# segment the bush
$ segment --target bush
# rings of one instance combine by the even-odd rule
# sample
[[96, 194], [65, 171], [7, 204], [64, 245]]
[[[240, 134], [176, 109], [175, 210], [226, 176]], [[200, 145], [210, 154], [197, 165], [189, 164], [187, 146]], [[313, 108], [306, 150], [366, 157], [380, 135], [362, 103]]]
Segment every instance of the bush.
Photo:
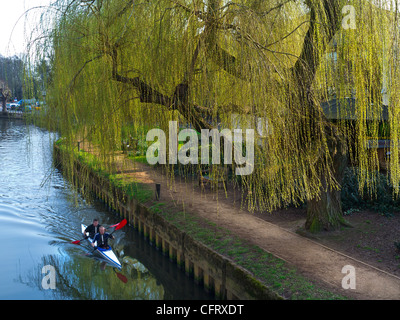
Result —
[[386, 216], [392, 216], [394, 212], [400, 211], [400, 199], [394, 198], [393, 187], [389, 181], [388, 176], [377, 172], [375, 177], [376, 181], [374, 189], [372, 193], [368, 191], [366, 186], [360, 193], [358, 178], [359, 173], [358, 169], [351, 168], [347, 168], [345, 174], [342, 185], [341, 196], [343, 213], [348, 215], [358, 210], [371, 210]]

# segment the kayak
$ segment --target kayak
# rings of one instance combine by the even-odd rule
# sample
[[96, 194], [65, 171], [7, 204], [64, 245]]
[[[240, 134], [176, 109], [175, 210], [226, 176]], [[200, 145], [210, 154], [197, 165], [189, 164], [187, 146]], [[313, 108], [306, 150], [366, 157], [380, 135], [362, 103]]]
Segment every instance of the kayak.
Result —
[[[96, 248], [98, 249], [94, 251], [94, 254], [96, 254], [101, 257], [100, 258], [104, 259], [108, 262], [113, 266], [117, 267], [119, 269], [123, 268], [120, 262], [110, 246], [109, 245], [109, 249]], [[83, 224], [81, 224], [81, 230], [83, 234], [87, 226]], [[89, 238], [86, 239], [91, 243], [93, 243], [93, 239]]]

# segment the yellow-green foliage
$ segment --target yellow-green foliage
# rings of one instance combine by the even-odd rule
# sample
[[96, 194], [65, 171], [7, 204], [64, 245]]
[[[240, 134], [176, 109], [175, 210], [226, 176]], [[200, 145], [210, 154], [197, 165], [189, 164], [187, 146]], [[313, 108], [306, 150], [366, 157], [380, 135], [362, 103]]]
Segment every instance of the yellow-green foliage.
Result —
[[[210, 117], [210, 124], [214, 126], [219, 122], [228, 127], [233, 113], [250, 116], [250, 125], [254, 126], [258, 118], [268, 119], [269, 129], [266, 138], [257, 138], [255, 168], [252, 175], [242, 177], [243, 186], [251, 191], [250, 210], [258, 203], [260, 208], [270, 210], [283, 204], [296, 203], [317, 197], [321, 192], [321, 175], [327, 180], [331, 188], [339, 187], [333, 173], [332, 154], [328, 144], [328, 127], [353, 137], [348, 152], [356, 158], [361, 174], [361, 189], [366, 182], [373, 193], [373, 171], [377, 169], [378, 162], [375, 150], [368, 152], [366, 148], [367, 140], [379, 138], [378, 126], [373, 122], [367, 131], [367, 123], [372, 113], [377, 121], [382, 113], [382, 88], [384, 80], [390, 85], [390, 104], [389, 113], [390, 137], [394, 140], [392, 154], [398, 155], [399, 115], [398, 28], [397, 13], [383, 6], [384, 1], [332, 1], [339, 11], [345, 5], [353, 5], [356, 13], [356, 29], [343, 29], [339, 17], [333, 39], [325, 28], [329, 23], [329, 17], [324, 10], [325, 1], [241, 0], [232, 2], [224, 0], [109, 0], [84, 1], [58, 0], [53, 11], [56, 17], [49, 33], [53, 45], [47, 47], [53, 58], [52, 84], [48, 89], [49, 121], [55, 123], [72, 147], [76, 147], [76, 141], [85, 139], [95, 142], [100, 148], [100, 156], [106, 161], [111, 151], [120, 148], [122, 126], [132, 126], [136, 130], [159, 127], [168, 133], [168, 120], [178, 120], [184, 123], [194, 120], [175, 106], [141, 102], [137, 86], [117, 80], [117, 74], [130, 79], [139, 79], [165, 96], [172, 97], [179, 83], [189, 84], [187, 108], [203, 108]], [[293, 69], [300, 64], [304, 41], [312, 20], [316, 70], [309, 92], [303, 92], [302, 84], [294, 78]], [[357, 99], [354, 121], [341, 120], [333, 125], [324, 116], [319, 103], [333, 98], [342, 99], [353, 96]], [[394, 184], [399, 185], [400, 169], [399, 160], [397, 156], [391, 158], [391, 179]], [[308, 94], [315, 103], [315, 109], [304, 105], [304, 94]], [[328, 54], [337, 51], [337, 62], [333, 61]], [[315, 9], [312, 15], [310, 7]]]

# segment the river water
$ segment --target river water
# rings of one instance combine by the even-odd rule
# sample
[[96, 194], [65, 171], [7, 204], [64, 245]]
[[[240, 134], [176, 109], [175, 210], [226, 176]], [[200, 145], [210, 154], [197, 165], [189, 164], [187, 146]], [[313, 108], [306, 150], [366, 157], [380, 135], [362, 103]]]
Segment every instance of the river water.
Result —
[[122, 219], [110, 212], [98, 201], [89, 201], [80, 197], [52, 164], [52, 144], [56, 138], [55, 134], [31, 125], [26, 125], [20, 120], [12, 121], [0, 118], [0, 228], [1, 232], [0, 255], [0, 299], [34, 300], [51, 299], [138, 299], [143, 300], [174, 299], [211, 299], [208, 295], [171, 262], [142, 238], [135, 230], [127, 226], [114, 233], [116, 239], [110, 241], [122, 264], [122, 270], [118, 270], [93, 257], [87, 244], [75, 245], [70, 242], [81, 239], [80, 223], [90, 224], [93, 218], [99, 218], [102, 225], [113, 225]]

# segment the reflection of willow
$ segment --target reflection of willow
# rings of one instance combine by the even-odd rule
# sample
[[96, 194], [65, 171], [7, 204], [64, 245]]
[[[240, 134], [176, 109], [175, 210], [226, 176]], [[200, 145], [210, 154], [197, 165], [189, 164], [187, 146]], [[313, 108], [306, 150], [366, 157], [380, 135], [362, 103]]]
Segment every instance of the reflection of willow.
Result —
[[[164, 288], [158, 284], [156, 278], [152, 275], [144, 268], [133, 266], [127, 266], [128, 274], [125, 274], [129, 280], [126, 284], [117, 277], [113, 268], [109, 267], [104, 268], [104, 264], [93, 260], [86, 257], [77, 255], [72, 259], [66, 256], [52, 255], [42, 256], [42, 263], [37, 266], [33, 272], [25, 276], [25, 280], [20, 273], [18, 281], [31, 287], [37, 287], [42, 291], [46, 291], [55, 300], [72, 299], [88, 300], [97, 299], [107, 300], [122, 299], [157, 300], [164, 298]], [[46, 265], [50, 265], [54, 267], [56, 271], [56, 290], [44, 290], [42, 287], [42, 280], [46, 275], [41, 273], [42, 267]]]

